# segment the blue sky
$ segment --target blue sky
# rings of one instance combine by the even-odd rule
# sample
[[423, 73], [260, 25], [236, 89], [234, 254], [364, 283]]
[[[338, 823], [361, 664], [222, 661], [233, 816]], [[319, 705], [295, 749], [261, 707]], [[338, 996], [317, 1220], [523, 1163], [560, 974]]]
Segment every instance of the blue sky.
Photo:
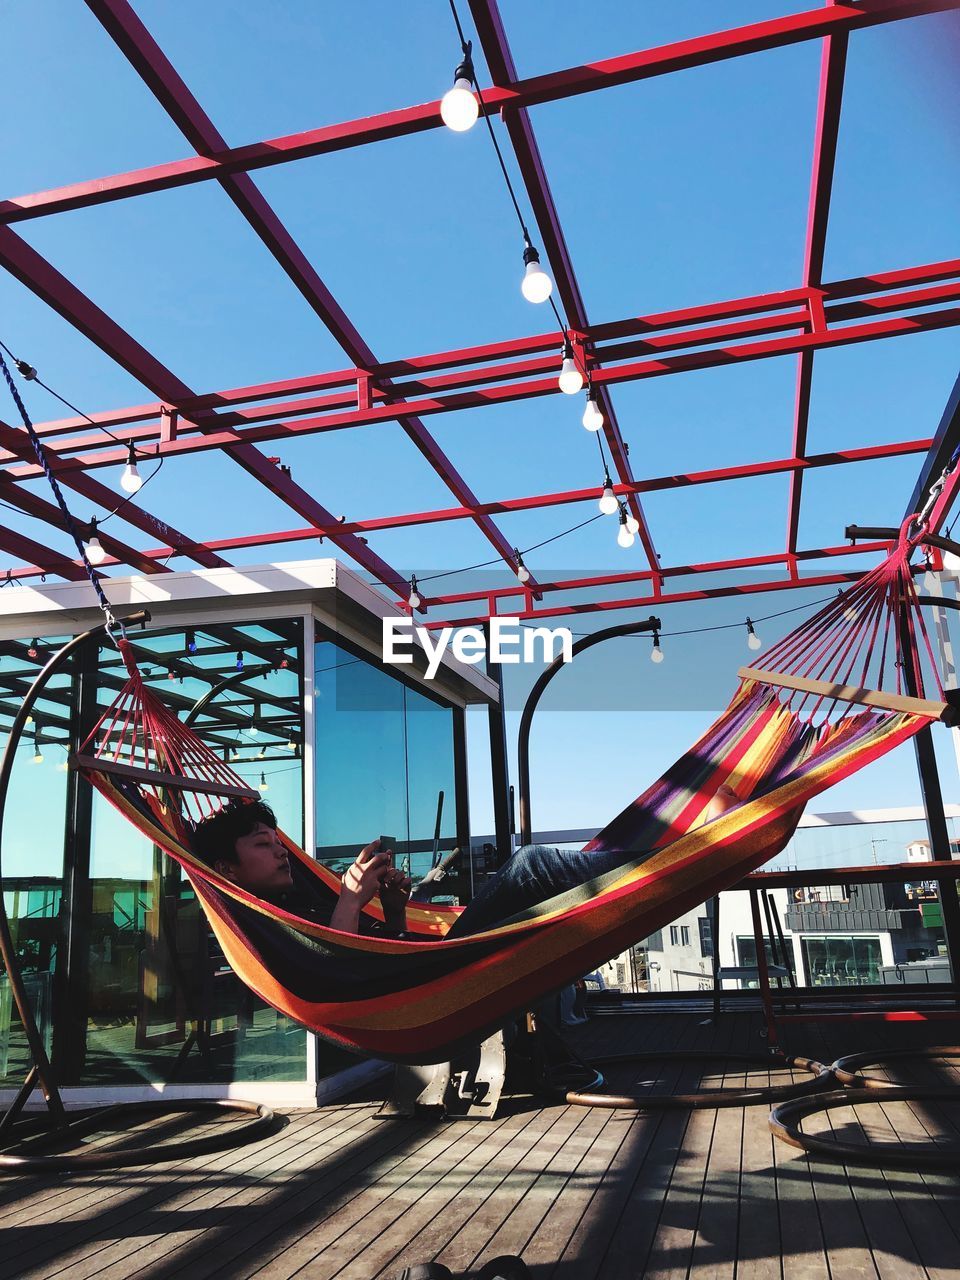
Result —
[[[535, 108], [531, 116], [590, 318], [595, 322], [794, 286], [800, 282], [820, 49], [811, 42]], [[487, 141], [480, 128], [459, 137], [442, 130], [263, 171], [255, 179], [376, 354], [384, 359], [544, 331], [551, 318], [519, 296], [520, 238]], [[17, 231], [198, 392], [345, 365], [341, 351], [217, 186], [208, 184], [24, 224]], [[447, 87], [459, 50], [446, 0], [332, 6], [235, 0], [139, 0], [137, 11], [231, 145], [437, 98]], [[830, 280], [956, 256], [960, 182], [960, 14], [930, 16], [854, 34], [850, 46], [824, 275]], [[7, 0], [0, 77], [7, 128], [0, 145], [5, 196], [186, 156], [190, 149], [86, 8], [73, 0]], [[700, 660], [687, 641], [671, 644], [670, 665], [635, 664], [627, 712], [544, 709], [554, 726], [538, 745], [545, 824], [586, 823], [631, 796], [728, 696], [742, 652], [724, 632], [711, 708], [687, 708], [684, 673]], [[655, 476], [789, 454], [796, 360], [789, 357], [618, 386], [613, 397], [636, 475]], [[823, 353], [816, 356], [808, 448], [816, 452], [932, 434], [958, 371], [960, 335], [947, 330]], [[561, 396], [429, 419], [428, 427], [482, 500], [600, 483], [596, 446], [579, 425], [580, 406]], [[576, 7], [503, 0], [500, 11], [522, 76], [804, 9], [803, 3], [685, 0], [657, 6], [597, 0], [586, 23]], [[360, 518], [453, 504], [448, 491], [393, 424], [268, 446], [293, 468], [294, 478], [335, 513]], [[784, 542], [787, 480], [781, 477], [650, 495], [643, 502], [665, 564], [777, 551]], [[14, 280], [0, 275], [0, 337], [68, 398], [90, 412], [153, 398]], [[301, 522], [228, 460], [206, 454], [170, 461], [142, 495], [147, 507], [193, 536], [208, 539]], [[806, 479], [800, 546], [839, 543], [845, 523], [896, 522], [915, 482], [918, 457], [817, 472]], [[426, 575], [489, 559], [489, 544], [470, 522], [374, 534], [369, 545], [397, 568]], [[641, 567], [642, 552], [618, 550], [610, 523], [597, 521], [532, 559], [543, 574]], [[568, 507], [497, 518], [508, 540], [524, 548], [569, 528], [589, 512]], [[722, 601], [663, 610], [665, 632], [743, 619], [745, 604]], [[881, 784], [864, 776], [853, 795], [913, 789], [911, 768], [890, 764]], [[11, 525], [65, 551], [66, 538], [10, 513]], [[745, 606], [760, 617], [800, 601], [785, 593]], [[37, 419], [60, 416], [57, 405], [36, 389], [28, 405]], [[578, 795], [563, 780], [571, 754], [585, 754]], [[110, 528], [136, 547], [151, 540], [117, 520]], [[274, 551], [273, 559], [317, 554], [306, 542]], [[268, 558], [258, 549], [234, 557], [240, 564]], [[78, 517], [100, 514], [76, 498]]]

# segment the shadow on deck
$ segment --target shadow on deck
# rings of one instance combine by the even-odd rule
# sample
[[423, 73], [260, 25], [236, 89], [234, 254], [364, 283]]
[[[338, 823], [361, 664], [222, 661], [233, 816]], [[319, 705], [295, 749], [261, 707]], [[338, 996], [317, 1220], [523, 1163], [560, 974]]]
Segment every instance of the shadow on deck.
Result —
[[[0, 1180], [0, 1277], [145, 1280], [157, 1277], [367, 1280], [390, 1277], [404, 1265], [436, 1259], [464, 1275], [499, 1253], [521, 1254], [536, 1280], [624, 1280], [637, 1277], [783, 1277], [787, 1280], [960, 1276], [960, 1175], [816, 1163], [771, 1138], [765, 1106], [708, 1111], [628, 1113], [546, 1104], [518, 1095], [492, 1122], [375, 1120], [376, 1101], [354, 1101], [291, 1115], [285, 1129], [257, 1145], [192, 1161], [109, 1173]], [[577, 1031], [578, 1047], [587, 1054], [684, 1047], [733, 1051], [761, 1049], [759, 1014], [725, 1014], [717, 1025], [704, 1025], [702, 1012], [599, 1016]], [[809, 1129], [863, 1141], [911, 1140], [925, 1133], [955, 1140], [960, 1129], [960, 1110], [880, 1103], [813, 1116]], [[939, 1043], [946, 1026], [834, 1024], [791, 1029], [786, 1049], [828, 1061], [845, 1052]], [[665, 1063], [621, 1070], [610, 1082], [617, 1091], [688, 1091], [697, 1087], [701, 1066]], [[960, 1075], [943, 1064], [922, 1067], [924, 1082]], [[745, 1083], [741, 1073], [702, 1078], [708, 1087]]]

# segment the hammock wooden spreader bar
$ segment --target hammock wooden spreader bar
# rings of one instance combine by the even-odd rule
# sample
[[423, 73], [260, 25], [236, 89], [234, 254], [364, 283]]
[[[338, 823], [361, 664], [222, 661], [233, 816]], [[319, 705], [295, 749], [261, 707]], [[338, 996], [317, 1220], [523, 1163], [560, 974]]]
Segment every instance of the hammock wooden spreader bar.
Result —
[[951, 724], [956, 723], [957, 711], [946, 702], [839, 684], [745, 666], [738, 670], [739, 678], [753, 680], [766, 685], [815, 694], [821, 699], [844, 702], [921, 716]]
[[93, 770], [107, 774], [112, 774], [134, 782], [145, 783], [157, 788], [205, 794], [219, 797], [255, 800], [259, 798], [259, 791], [246, 786], [226, 783], [123, 764], [106, 758], [75, 752], [69, 759], [70, 767], [87, 772]]

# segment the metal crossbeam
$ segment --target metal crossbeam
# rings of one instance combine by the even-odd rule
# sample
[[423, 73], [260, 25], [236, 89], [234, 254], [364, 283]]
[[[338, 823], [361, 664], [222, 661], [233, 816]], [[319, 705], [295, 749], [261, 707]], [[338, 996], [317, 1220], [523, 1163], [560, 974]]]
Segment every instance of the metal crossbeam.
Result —
[[[844, 32], [828, 36], [823, 42], [809, 205], [807, 218], [804, 260], [804, 287], [809, 290], [810, 326], [814, 331], [825, 326], [821, 288], [828, 217], [836, 157], [848, 38]], [[799, 353], [796, 382], [792, 452], [801, 457], [806, 448], [814, 357], [812, 349]], [[786, 546], [788, 551], [796, 550], [803, 480], [802, 472], [797, 471], [791, 476], [788, 497]]]
[[[776, 48], [958, 7], [958, 0], [859, 0], [855, 3], [837, 3], [728, 30], [719, 31], [526, 79], [501, 89], [491, 85], [482, 91], [490, 109], [529, 107]], [[222, 178], [228, 174], [246, 172], [442, 127], [438, 100], [224, 150], [212, 156], [201, 155], [0, 201], [0, 223], [9, 223]]]
[[[340, 346], [361, 370], [378, 363], [375, 356], [248, 173], [224, 174], [220, 184], [244, 218]], [[201, 154], [210, 155], [226, 148], [226, 141], [126, 0], [86, 0], [89, 7], [180, 130]], [[401, 428], [458, 500], [468, 506], [478, 502], [471, 489], [421, 421], [413, 416], [398, 419]], [[475, 523], [507, 566], [514, 566], [513, 548], [488, 516], [478, 515]], [[275, 472], [256, 469], [253, 473], [275, 493]], [[389, 379], [384, 379], [379, 389], [381, 395], [390, 389]], [[527, 587], [536, 593], [537, 585], [532, 575]]]
[[[925, 453], [934, 441], [925, 438], [827, 452], [798, 458], [792, 457], [650, 478], [614, 486], [614, 492], [626, 499], [633, 494], [669, 491], [710, 484], [782, 474]], [[448, 522], [472, 518], [478, 513], [475, 508], [453, 507], [420, 511], [346, 522], [336, 527], [344, 532], [364, 534], [389, 529]], [[597, 500], [597, 488], [560, 491], [494, 500], [480, 505], [480, 511], [489, 514], [502, 514], [556, 507]], [[316, 539], [318, 530], [313, 526], [230, 536], [210, 541], [206, 546], [213, 551], [232, 551], [260, 546], [272, 546]], [[169, 558], [174, 551], [170, 546], [161, 546], [138, 553], [139, 557], [154, 565]], [[101, 541], [111, 554], [104, 562], [105, 569], [119, 563], [132, 563], [128, 555], [110, 549], [104, 536]], [[37, 568], [12, 570], [12, 578], [36, 576]]]
[[[644, 595], [562, 605], [539, 607], [535, 610], [510, 609], [501, 616], [536, 622], [552, 617], [570, 617], [583, 614], [613, 612], [626, 609], [646, 610], [652, 606], [764, 594], [782, 591], [835, 586], [840, 588], [863, 577], [863, 572], [854, 571], [818, 575], [800, 580], [787, 576], [730, 585], [671, 592], [666, 589], [656, 595], [652, 592]], [[497, 616], [492, 606], [488, 610], [478, 613], [418, 623], [431, 630], [483, 625], [492, 616]], [[803, 559], [803, 553], [797, 553], [797, 558]]]
[[[650, 568], [641, 571], [435, 597], [424, 602], [440, 608], [481, 602], [490, 614], [512, 601], [530, 618], [798, 588], [797, 563], [879, 550], [879, 545], [796, 550], [803, 476], [807, 469], [919, 452], [931, 443], [923, 440], [805, 456], [814, 351], [959, 324], [960, 302], [960, 259], [824, 285], [821, 278], [848, 36], [860, 28], [960, 7], [960, 0], [851, 0], [520, 81], [495, 0], [469, 0], [494, 84], [483, 91], [488, 110], [502, 113], [555, 279], [567, 326], [581, 344], [606, 420], [605, 433], [619, 481], [615, 491], [633, 506]], [[197, 543], [132, 502], [122, 507], [121, 518], [164, 543], [145, 552], [104, 536], [109, 565], [127, 563], [144, 572], [162, 572], [171, 554], [186, 554], [204, 566], [224, 565], [223, 551], [324, 536], [390, 590], [406, 595], [406, 579], [368, 549], [363, 533], [454, 520], [472, 520], [512, 569], [512, 548], [492, 520], [496, 515], [592, 500], [593, 488], [480, 502], [420, 420], [428, 416], [556, 394], [557, 332], [385, 362], [378, 361], [249, 176], [259, 168], [441, 127], [437, 102], [231, 149], [126, 0], [86, 0], [89, 6], [198, 154], [179, 161], [0, 203], [0, 264], [141, 382], [157, 401], [93, 416], [98, 425], [121, 427], [138, 448], [165, 457], [219, 448], [308, 522], [308, 526]], [[590, 325], [527, 111], [532, 106], [811, 39], [824, 41], [803, 273], [799, 289]], [[352, 368], [201, 395], [186, 385], [4, 224], [204, 181], [217, 181], [353, 364]], [[632, 473], [609, 394], [617, 383], [783, 355], [798, 355], [792, 450], [786, 458], [637, 481]], [[456, 498], [456, 507], [341, 522], [258, 451], [259, 443], [397, 421]], [[643, 493], [783, 473], [790, 479], [785, 553], [661, 569], [637, 496]], [[91, 431], [89, 421], [68, 418], [40, 425], [52, 469], [66, 485], [110, 510], [117, 496], [90, 473], [126, 461], [126, 452]], [[23, 433], [0, 422], [0, 491], [26, 514], [55, 526], [58, 512], [21, 486], [40, 474]], [[15, 571], [15, 578], [44, 570], [79, 581], [83, 566], [23, 535], [7, 532], [0, 546], [37, 566]], [[666, 578], [779, 567], [783, 575], [750, 583], [661, 594]], [[647, 583], [653, 594], [642, 598], [533, 607], [540, 595], [631, 583]], [[960, 483], [960, 467], [945, 485], [933, 517], [940, 522]], [[848, 582], [860, 574], [839, 571], [803, 581], [802, 585]], [[928, 470], [944, 451], [943, 426], [928, 457]]]
[[[444, 387], [468, 382], [472, 389], [444, 395], [433, 395], [316, 416], [281, 418], [275, 409], [270, 415], [274, 421], [225, 428], [214, 418], [203, 417], [192, 434], [184, 428], [174, 439], [164, 439], [156, 428], [137, 438], [165, 457], [219, 448], [232, 450], [262, 443], [393, 421], [412, 414], [423, 416], [527, 400], [558, 394], [555, 376], [546, 378], [530, 376], [542, 371], [542, 362], [532, 361], [473, 368], [468, 373], [442, 376]], [[750, 361], [951, 327], [960, 324], [960, 307], [923, 311], [934, 295], [960, 301], [959, 283], [872, 299], [863, 304], [840, 305], [836, 311], [825, 309], [828, 321], [860, 313], [861, 306], [870, 313], [916, 308], [911, 314], [836, 325], [824, 329], [730, 344], [730, 336], [742, 337], [753, 331], [750, 322], [721, 327], [722, 343], [712, 330], [714, 345], [706, 350], [683, 350], [678, 354], [611, 364], [615, 348], [604, 349], [609, 363], [593, 373], [596, 385], [610, 385], [705, 368], [741, 364]], [[66, 457], [62, 446], [52, 466], [57, 474], [121, 464], [127, 451], [114, 445]], [[7, 473], [21, 480], [40, 474], [37, 465], [27, 463], [9, 468]], [[683, 336], [654, 345], [646, 341], [639, 346], [657, 351], [685, 346]], [[315, 527], [328, 530], [335, 541], [338, 522], [330, 516]], [[705, 330], [697, 336], [697, 343], [710, 343]], [[638, 347], [627, 344], [626, 355], [632, 356]], [[265, 416], [260, 411], [251, 411], [251, 420]], [[787, 323], [800, 326], [800, 319], [795, 315]], [[502, 381], [523, 374], [524, 381]], [[5, 233], [0, 227], [0, 246]], [[424, 386], [424, 379], [411, 386]]]
[[[139, 343], [8, 227], [0, 227], [0, 261], [16, 278], [165, 402], [175, 406], [181, 396], [189, 397], [194, 393]], [[335, 517], [298, 485], [274, 467], [250, 442], [235, 442], [224, 451], [250, 473], [263, 480], [272, 471], [274, 492], [304, 518], [321, 525], [335, 525]], [[401, 595], [406, 593], [406, 579], [352, 535], [331, 534], [332, 541], [378, 580]], [[180, 550], [213, 567], [227, 563], [192, 540], [185, 539]], [[124, 518], [135, 523], [134, 503], [123, 507]], [[50, 467], [60, 475], [64, 463], [52, 455]], [[81, 491], [92, 483], [85, 477], [79, 477], [73, 486]], [[14, 448], [6, 432], [0, 434], [0, 442], [7, 448]], [[173, 530], [151, 516], [151, 524]], [[109, 502], [113, 503], [116, 497], [111, 492]]]

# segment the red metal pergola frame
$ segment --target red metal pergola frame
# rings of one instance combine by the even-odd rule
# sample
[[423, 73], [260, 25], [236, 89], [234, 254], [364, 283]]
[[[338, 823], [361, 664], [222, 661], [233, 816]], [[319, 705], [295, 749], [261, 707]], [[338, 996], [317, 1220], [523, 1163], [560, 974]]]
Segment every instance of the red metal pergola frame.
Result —
[[[960, 324], [960, 258], [851, 279], [823, 281], [823, 258], [835, 162], [848, 37], [861, 28], [960, 7], [960, 0], [866, 0], [836, 4], [521, 80], [494, 0], [469, 0], [473, 22], [493, 83], [482, 89], [487, 111], [500, 111], [556, 288], [560, 311], [591, 377], [604, 413], [604, 439], [616, 473], [615, 488], [639, 523], [646, 568], [635, 571], [426, 597], [423, 608], [473, 607], [471, 613], [431, 625], [475, 622], [495, 613], [543, 617], [846, 582], [860, 573], [843, 567], [843, 556], [880, 550], [880, 544], [799, 549], [798, 534], [803, 478], [808, 470], [930, 451], [930, 437], [808, 456], [805, 448], [815, 351]], [[208, 567], [226, 565], [229, 551], [325, 537], [381, 584], [405, 599], [408, 579], [369, 548], [363, 535], [383, 529], [468, 519], [478, 528], [507, 568], [515, 568], [513, 546], [496, 524], [496, 515], [596, 500], [597, 487], [480, 501], [425, 426], [428, 417], [555, 394], [560, 331], [380, 362], [250, 177], [261, 168], [442, 127], [437, 101], [231, 149], [126, 0], [85, 0], [194, 152], [182, 160], [0, 202], [0, 264], [151, 391], [154, 402], [91, 415], [98, 425], [119, 429], [136, 445], [164, 457], [218, 448], [307, 523], [280, 530], [201, 543], [131, 501], [119, 514], [158, 542], [142, 552], [104, 533], [105, 569], [121, 564], [149, 574], [166, 572], [173, 553]], [[531, 106], [807, 40], [821, 40], [822, 54], [802, 280], [796, 289], [643, 316], [588, 319], [528, 111]], [[198, 391], [186, 385], [13, 230], [18, 222], [206, 181], [217, 181], [346, 355], [342, 369], [240, 388]], [[687, 474], [637, 479], [616, 418], [612, 389], [623, 382], [784, 355], [798, 357], [792, 447], [788, 456]], [[344, 522], [259, 450], [262, 444], [336, 430], [371, 428], [395, 421], [446, 485], [455, 506]], [[790, 478], [784, 551], [691, 565], [662, 566], [640, 500], [644, 493], [779, 474]], [[115, 493], [95, 478], [96, 469], [125, 462], [126, 452], [78, 417], [39, 424], [51, 464], [62, 484], [100, 506], [115, 506]], [[40, 521], [59, 527], [58, 509], [26, 487], [40, 473], [23, 430], [0, 421], [0, 498]], [[0, 547], [28, 566], [11, 572], [14, 579], [49, 573], [77, 581], [85, 575], [80, 563], [20, 533], [0, 529]], [[735, 585], [674, 585], [673, 580], [732, 570], [778, 570]], [[939, 528], [960, 484], [960, 467], [944, 487], [932, 519]], [[596, 600], [583, 592], [634, 583], [643, 594]], [[799, 565], [834, 560], [828, 571], [800, 578]]]

